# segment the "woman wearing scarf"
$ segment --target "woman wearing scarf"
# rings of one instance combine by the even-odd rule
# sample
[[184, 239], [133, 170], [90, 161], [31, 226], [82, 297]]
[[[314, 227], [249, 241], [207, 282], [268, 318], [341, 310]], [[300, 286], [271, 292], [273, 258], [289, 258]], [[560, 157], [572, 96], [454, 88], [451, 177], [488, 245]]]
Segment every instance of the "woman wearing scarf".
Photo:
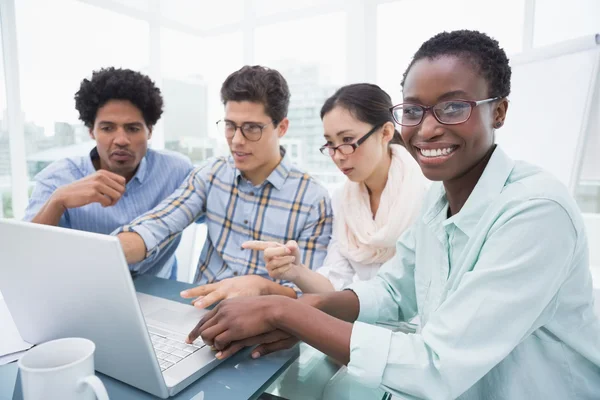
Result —
[[255, 241], [247, 242], [242, 247], [255, 250], [263, 250], [267, 268], [271, 277], [294, 282], [304, 293], [315, 293], [339, 290], [356, 281], [368, 280], [375, 276], [380, 266], [394, 256], [396, 240], [412, 224], [418, 213], [428, 185], [419, 167], [403, 146], [401, 138], [395, 127], [390, 110], [392, 104], [390, 96], [376, 85], [363, 83], [344, 86], [325, 102], [321, 110], [326, 143], [320, 150], [325, 156], [329, 157], [348, 178], [344, 185], [334, 193], [332, 201], [334, 216], [333, 234], [323, 266], [315, 272], [304, 266], [298, 251], [298, 244], [292, 241], [285, 244]]

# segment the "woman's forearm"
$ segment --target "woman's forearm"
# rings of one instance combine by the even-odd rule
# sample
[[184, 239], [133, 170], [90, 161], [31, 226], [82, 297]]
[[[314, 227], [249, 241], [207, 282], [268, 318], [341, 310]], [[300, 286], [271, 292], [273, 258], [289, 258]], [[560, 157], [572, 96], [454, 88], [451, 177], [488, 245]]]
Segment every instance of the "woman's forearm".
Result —
[[[352, 290], [343, 290], [334, 292], [318, 294], [308, 294], [301, 297], [300, 300], [338, 319], [349, 322], [353, 322], [357, 320], [360, 309], [360, 304], [357, 296]], [[308, 297], [304, 299], [303, 297]]]
[[[344, 321], [326, 313], [321, 310], [299, 301], [287, 301], [285, 307], [281, 307], [274, 318], [274, 323], [278, 329], [285, 331], [303, 341], [322, 352], [345, 364], [349, 363], [350, 351], [350, 340], [353, 326], [352, 323]], [[341, 314], [348, 314], [346, 311]]]
[[298, 270], [298, 275], [294, 282], [303, 293], [324, 293], [336, 291], [332, 283], [324, 276], [308, 268], [304, 267]]

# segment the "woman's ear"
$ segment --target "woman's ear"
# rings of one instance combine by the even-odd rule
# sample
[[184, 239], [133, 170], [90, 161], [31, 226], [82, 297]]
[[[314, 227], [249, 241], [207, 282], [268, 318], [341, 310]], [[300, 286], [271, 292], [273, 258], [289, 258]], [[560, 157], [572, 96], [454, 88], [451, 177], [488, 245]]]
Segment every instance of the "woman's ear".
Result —
[[382, 130], [382, 139], [383, 143], [388, 144], [393, 138], [395, 130], [395, 125], [391, 122], [387, 122], [383, 125]]
[[494, 117], [493, 126], [496, 130], [497, 129], [503, 126], [505, 120], [508, 107], [508, 99], [506, 98], [502, 98], [496, 107], [494, 111]]
[[89, 135], [92, 140], [95, 140], [95, 136], [93, 130], [93, 128], [89, 128]]

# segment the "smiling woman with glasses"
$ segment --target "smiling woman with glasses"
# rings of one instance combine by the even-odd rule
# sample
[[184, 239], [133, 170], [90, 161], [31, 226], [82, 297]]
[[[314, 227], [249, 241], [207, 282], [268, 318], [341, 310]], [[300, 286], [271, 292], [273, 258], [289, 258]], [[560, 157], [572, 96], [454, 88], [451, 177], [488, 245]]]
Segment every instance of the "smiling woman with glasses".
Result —
[[[595, 312], [587, 238], [580, 210], [566, 187], [556, 177], [536, 166], [511, 159], [495, 141], [496, 130], [502, 126], [507, 116], [511, 69], [507, 56], [497, 41], [480, 32], [463, 30], [438, 34], [420, 46], [402, 79], [404, 105], [395, 108], [406, 148], [417, 161], [424, 175], [434, 182], [413, 225], [397, 240], [395, 256], [382, 266], [374, 279], [355, 282], [338, 292], [302, 296], [299, 300], [264, 296], [223, 302], [200, 322], [188, 339], [193, 340], [199, 335], [227, 355], [246, 345], [263, 344], [252, 351], [255, 358], [289, 346], [296, 338], [347, 365], [348, 376], [372, 388], [380, 388], [399, 398], [424, 399], [524, 399], [579, 400], [600, 398], [600, 318]], [[390, 330], [386, 324], [407, 321], [418, 315], [421, 328], [415, 333]], [[335, 163], [352, 161], [380, 136], [375, 134], [348, 156], [334, 151]], [[347, 134], [326, 129], [333, 147]], [[343, 219], [353, 211], [342, 210]], [[524, 129], [519, 134], [525, 136], [530, 133]], [[367, 224], [359, 229], [367, 233]], [[393, 216], [387, 224], [394, 226]]]
[[415, 219], [420, 208], [427, 184], [417, 165], [404, 148], [399, 134], [396, 130], [389, 110], [392, 104], [389, 95], [378, 86], [367, 83], [350, 85], [341, 88], [325, 102], [321, 110], [326, 144], [320, 148], [321, 153], [329, 157], [348, 178], [343, 187], [336, 191], [332, 197], [334, 220], [332, 238], [325, 261], [316, 272], [304, 267], [296, 253], [296, 243], [290, 243], [286, 246], [277, 243], [251, 242], [243, 245], [255, 250], [263, 250], [268, 246], [264, 253], [267, 268], [273, 278], [292, 281], [305, 293], [329, 292], [340, 289], [356, 280], [366, 280], [374, 277], [380, 266], [394, 255], [396, 241]]

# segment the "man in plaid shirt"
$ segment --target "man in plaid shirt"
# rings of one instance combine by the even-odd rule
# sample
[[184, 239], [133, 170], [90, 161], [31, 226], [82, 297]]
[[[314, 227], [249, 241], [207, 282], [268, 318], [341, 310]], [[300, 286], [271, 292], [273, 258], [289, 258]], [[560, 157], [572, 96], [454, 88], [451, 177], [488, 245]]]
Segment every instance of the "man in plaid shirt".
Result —
[[251, 240], [273, 241], [285, 243], [291, 240], [297, 241], [303, 264], [315, 268], [322, 265], [331, 233], [332, 213], [329, 195], [326, 189], [292, 163], [279, 143], [290, 125], [287, 116], [290, 95], [287, 83], [278, 71], [259, 66], [246, 66], [228, 76], [222, 86], [221, 96], [225, 111], [225, 117], [216, 124], [227, 140], [231, 151], [231, 156], [211, 159], [191, 172], [177, 191], [152, 210], [117, 231], [128, 263], [148, 262], [157, 257], [161, 250], [188, 226], [203, 215], [207, 221], [208, 235], [200, 257], [195, 282], [204, 285], [181, 293], [185, 297], [199, 297], [194, 304], [201, 309], [226, 298], [246, 295], [279, 294], [296, 297], [297, 288], [289, 282], [273, 282], [269, 277], [264, 262], [258, 251], [242, 249], [242, 243]]

